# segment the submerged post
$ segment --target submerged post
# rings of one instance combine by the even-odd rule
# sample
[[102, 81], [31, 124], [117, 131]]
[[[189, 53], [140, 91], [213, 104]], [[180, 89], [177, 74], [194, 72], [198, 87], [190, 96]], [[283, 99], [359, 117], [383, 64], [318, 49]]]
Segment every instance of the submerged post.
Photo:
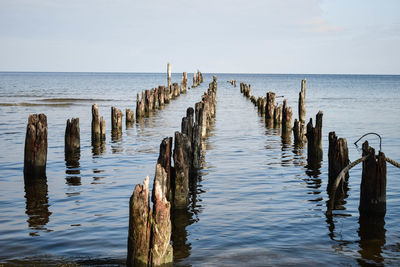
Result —
[[370, 216], [379, 216], [384, 217], [386, 212], [386, 161], [385, 154], [381, 151], [375, 156], [375, 150], [369, 146], [368, 141], [365, 141], [362, 146], [363, 156], [368, 156], [363, 163], [362, 172], [362, 177], [360, 189], [360, 196], [359, 211], [361, 216], [367, 215]]
[[70, 120], [68, 119], [66, 124], [65, 137], [65, 153], [68, 154], [75, 153], [75, 152], [80, 150], [80, 135], [79, 118], [73, 118]]
[[46, 178], [47, 146], [48, 148], [47, 133], [48, 130], [47, 125], [47, 118], [45, 114], [31, 114], [28, 118], [28, 122], [27, 127], [25, 143], [24, 162], [24, 177], [29, 179], [42, 178]]

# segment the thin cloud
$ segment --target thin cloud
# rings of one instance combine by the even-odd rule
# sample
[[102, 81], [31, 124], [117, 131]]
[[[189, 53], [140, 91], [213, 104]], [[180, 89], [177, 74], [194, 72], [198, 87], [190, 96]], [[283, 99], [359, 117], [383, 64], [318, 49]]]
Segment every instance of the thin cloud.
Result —
[[321, 18], [317, 18], [315, 19], [314, 19], [303, 22], [304, 28], [303, 32], [320, 33], [318, 34], [334, 33], [343, 32], [345, 28], [338, 26], [334, 25], [330, 25], [327, 21]]

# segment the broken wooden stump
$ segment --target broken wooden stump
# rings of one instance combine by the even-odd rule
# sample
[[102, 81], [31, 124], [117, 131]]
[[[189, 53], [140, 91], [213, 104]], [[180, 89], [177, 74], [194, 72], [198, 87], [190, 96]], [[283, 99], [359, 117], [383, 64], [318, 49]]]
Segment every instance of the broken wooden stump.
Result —
[[174, 199], [173, 203], [175, 208], [186, 208], [188, 204], [189, 198], [189, 173], [191, 150], [191, 142], [186, 135], [181, 133], [177, 131], [175, 134], [175, 142], [173, 154], [175, 174], [175, 178]]
[[131, 125], [135, 122], [135, 118], [134, 111], [130, 109], [127, 108], [126, 111], [126, 125]]
[[164, 103], [166, 104], [170, 103], [171, 97], [171, 87], [169, 86], [170, 87], [165, 87], [164, 90]]
[[338, 138], [334, 132], [330, 132], [329, 135], [328, 161], [328, 183], [327, 190], [330, 197], [330, 202], [328, 208], [331, 210], [336, 209], [336, 207], [342, 204], [347, 192], [347, 182], [349, 175], [347, 172], [345, 176], [346, 180], [341, 180], [338, 186], [335, 183], [336, 179], [343, 169], [347, 167], [350, 162], [348, 154], [348, 150], [347, 143], [346, 139], [342, 138]]
[[195, 120], [193, 128], [193, 135], [192, 139], [193, 167], [196, 169], [200, 169], [201, 165], [201, 148], [202, 132], [203, 118], [204, 120], [203, 114], [204, 116], [203, 109], [203, 103], [199, 102], [195, 104]]
[[147, 266], [149, 262], [150, 243], [151, 225], [152, 212], [149, 206], [149, 176], [143, 181], [143, 185], [137, 184], [130, 199], [129, 208], [129, 221], [128, 244], [127, 266]]
[[274, 109], [273, 122], [274, 127], [280, 127], [282, 123], [282, 103], [280, 106], [276, 105]]
[[123, 114], [121, 110], [114, 107], [111, 107], [111, 116], [112, 128], [112, 132], [121, 132], [122, 130], [122, 120]]
[[80, 151], [80, 135], [79, 118], [73, 118], [70, 120], [68, 119], [66, 124], [65, 137], [65, 154], [72, 154], [76, 152]]
[[307, 141], [307, 158], [308, 166], [313, 169], [319, 168], [323, 156], [322, 145], [322, 124], [323, 112], [319, 111], [316, 116], [316, 123], [314, 128], [313, 126], [312, 117], [307, 125], [306, 133]]
[[159, 97], [158, 95], [159, 103], [159, 107], [163, 107], [165, 103], [165, 86], [160, 86], [158, 87], [158, 91]]
[[92, 107], [92, 122], [91, 126], [92, 136], [92, 142], [94, 142], [96, 143], [102, 140], [105, 140], [106, 136], [105, 129], [105, 122], [103, 118], [104, 117], [99, 117], [98, 107], [97, 104], [93, 104]]
[[186, 93], [187, 91], [187, 83], [188, 81], [187, 76], [187, 72], [183, 72], [183, 74], [181, 84], [182, 93]]
[[138, 120], [140, 118], [144, 117], [145, 113], [145, 105], [144, 94], [142, 91], [142, 97], [141, 101], [139, 98], [139, 94], [137, 94], [136, 107], [136, 119]]
[[152, 111], [154, 107], [154, 98], [152, 90], [145, 90], [145, 112], [148, 113]]
[[283, 102], [282, 117], [282, 135], [289, 136], [292, 130], [292, 108], [287, 106], [287, 101], [285, 98]]
[[46, 178], [47, 149], [48, 147], [47, 135], [48, 133], [47, 122], [47, 118], [45, 114], [31, 114], [28, 118], [27, 130], [26, 133], [24, 155], [24, 179]]
[[305, 124], [296, 119], [295, 120], [293, 128], [294, 142], [294, 143], [297, 148], [303, 148], [306, 142], [306, 131]]
[[362, 172], [362, 177], [360, 189], [360, 196], [359, 211], [361, 216], [371, 216], [384, 217], [386, 212], [386, 161], [385, 154], [381, 151], [375, 156], [375, 150], [369, 146], [368, 141], [365, 141], [362, 146], [363, 156], [368, 156], [363, 163]]

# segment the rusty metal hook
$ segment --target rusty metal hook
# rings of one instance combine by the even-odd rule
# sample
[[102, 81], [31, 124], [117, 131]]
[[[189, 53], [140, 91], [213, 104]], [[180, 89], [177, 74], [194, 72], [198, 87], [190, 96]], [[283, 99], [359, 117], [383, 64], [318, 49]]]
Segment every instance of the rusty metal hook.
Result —
[[369, 132], [371, 133], [367, 133], [362, 136], [354, 143], [356, 147], [358, 147], [357, 143], [363, 138], [368, 135], [374, 135], [378, 136], [380, 141], [379, 146], [379, 152], [383, 151], [382, 150], [381, 145], [382, 147], [382, 137], [378, 134], [374, 132]]

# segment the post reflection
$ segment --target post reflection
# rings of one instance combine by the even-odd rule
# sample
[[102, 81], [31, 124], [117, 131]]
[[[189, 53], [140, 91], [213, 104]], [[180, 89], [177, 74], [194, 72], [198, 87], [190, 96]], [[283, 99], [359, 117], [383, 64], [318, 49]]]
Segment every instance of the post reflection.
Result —
[[92, 155], [95, 156], [103, 155], [105, 152], [106, 151], [105, 140], [92, 140]]
[[[49, 220], [51, 213], [49, 210], [48, 195], [48, 190], [47, 181], [44, 177], [44, 179], [25, 179], [25, 187], [26, 209], [26, 213], [28, 217], [27, 221], [30, 228], [36, 230], [47, 230], [45, 227]], [[35, 233], [30, 233], [30, 235], [38, 235], [36, 231]]]
[[66, 183], [71, 186], [77, 186], [81, 185], [80, 168], [80, 162], [79, 164], [80, 156], [80, 150], [76, 150], [78, 151], [70, 152], [65, 152], [66, 175]]
[[383, 249], [386, 243], [385, 234], [386, 234], [384, 217], [368, 216], [360, 216], [359, 221], [359, 227], [358, 234], [360, 239], [359, 242], [359, 253], [361, 258], [357, 260], [361, 266], [381, 264], [383, 263], [384, 259], [382, 255]]
[[123, 152], [122, 139], [122, 131], [112, 131], [111, 140], [111, 150], [113, 154], [118, 154]]

